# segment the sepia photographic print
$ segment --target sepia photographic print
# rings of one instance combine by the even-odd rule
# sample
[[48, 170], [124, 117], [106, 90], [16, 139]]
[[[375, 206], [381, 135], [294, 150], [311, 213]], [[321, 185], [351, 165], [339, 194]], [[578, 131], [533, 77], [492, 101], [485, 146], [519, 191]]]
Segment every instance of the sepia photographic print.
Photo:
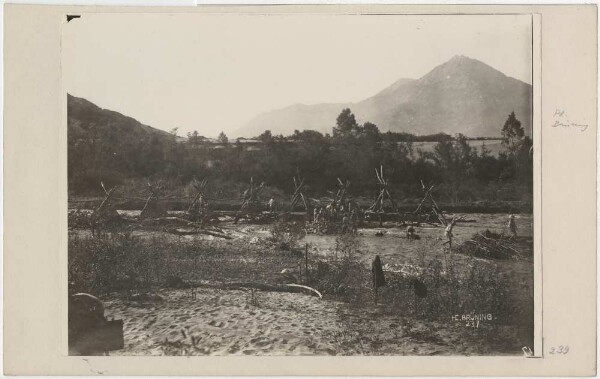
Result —
[[220, 355], [405, 356], [534, 356], [534, 221], [533, 15], [242, 14], [85, 13], [67, 16], [62, 26], [61, 63], [68, 150], [68, 355], [172, 356]]

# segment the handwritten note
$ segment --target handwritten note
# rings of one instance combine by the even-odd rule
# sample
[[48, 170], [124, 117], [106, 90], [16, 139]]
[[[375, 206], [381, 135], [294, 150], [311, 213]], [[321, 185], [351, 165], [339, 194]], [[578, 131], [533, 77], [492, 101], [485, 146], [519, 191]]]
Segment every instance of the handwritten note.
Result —
[[554, 123], [550, 126], [557, 128], [567, 128], [583, 132], [588, 129], [589, 124], [578, 123], [580, 122], [574, 122], [569, 119], [565, 111], [561, 109], [556, 109], [553, 116]]

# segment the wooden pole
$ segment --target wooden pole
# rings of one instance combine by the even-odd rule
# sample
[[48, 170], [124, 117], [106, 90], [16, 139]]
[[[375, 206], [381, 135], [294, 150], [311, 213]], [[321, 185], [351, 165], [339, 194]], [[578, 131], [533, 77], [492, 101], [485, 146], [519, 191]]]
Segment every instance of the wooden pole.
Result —
[[308, 243], [306, 243], [305, 246], [305, 283], [308, 284], [309, 284], [309, 280], [308, 265]]
[[305, 209], [308, 214], [309, 208], [308, 204], [303, 194], [301, 192], [300, 194], [301, 198], [302, 198]]
[[386, 194], [387, 192], [388, 198], [389, 198], [395, 212], [399, 212], [399, 210], [394, 200], [391, 195], [387, 189], [386, 187], [385, 189]]

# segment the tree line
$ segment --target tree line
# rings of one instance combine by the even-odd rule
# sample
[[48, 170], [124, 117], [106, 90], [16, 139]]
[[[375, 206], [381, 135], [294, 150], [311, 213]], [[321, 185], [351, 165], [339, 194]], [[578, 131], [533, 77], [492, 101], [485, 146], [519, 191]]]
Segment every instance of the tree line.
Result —
[[248, 183], [250, 176], [286, 194], [293, 190], [292, 176], [298, 172], [305, 178], [310, 196], [323, 196], [336, 187], [336, 178], [350, 181], [353, 195], [372, 196], [377, 190], [374, 169], [383, 165], [396, 198], [418, 198], [422, 193], [421, 180], [426, 184], [437, 184], [440, 200], [454, 203], [474, 201], [532, 201], [533, 181], [532, 140], [526, 134], [513, 111], [499, 128], [502, 140], [503, 150], [497, 157], [484, 147], [476, 148], [469, 144], [469, 138], [460, 134], [452, 137], [442, 133], [428, 137], [437, 141], [431, 151], [416, 150], [412, 144], [423, 138], [406, 133], [380, 132], [375, 124], [369, 122], [359, 125], [351, 109], [344, 109], [337, 118], [331, 134], [325, 134], [312, 130], [296, 131], [290, 136], [275, 136], [268, 130], [257, 137], [261, 142], [259, 148], [250, 148], [240, 141], [230, 141], [223, 132], [219, 137], [219, 146], [203, 143], [205, 138], [193, 132], [185, 142], [178, 142], [175, 136], [150, 135], [130, 137], [115, 130], [105, 129], [85, 137], [69, 132], [68, 161], [69, 191], [72, 196], [98, 194], [100, 180], [114, 186], [131, 180], [164, 179], [174, 186], [187, 185], [194, 177], [220, 181], [222, 185]]

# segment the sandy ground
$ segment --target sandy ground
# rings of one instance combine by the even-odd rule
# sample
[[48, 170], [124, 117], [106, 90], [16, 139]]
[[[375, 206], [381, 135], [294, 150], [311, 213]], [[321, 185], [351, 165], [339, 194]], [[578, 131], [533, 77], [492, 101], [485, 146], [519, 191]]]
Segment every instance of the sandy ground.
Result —
[[[336, 324], [336, 309], [315, 297], [300, 294], [255, 292], [253, 302], [250, 291], [232, 290], [198, 289], [194, 299], [189, 290], [163, 291], [159, 294], [164, 300], [146, 304], [119, 300], [107, 301], [107, 316], [125, 319], [125, 349], [112, 353], [122, 355], [148, 354], [155, 355], [186, 353], [191, 354], [227, 355], [284, 354], [335, 354], [332, 344], [317, 336], [339, 329]], [[198, 341], [195, 348], [192, 343], [192, 336]], [[177, 341], [183, 345], [178, 350]], [[165, 340], [176, 344], [164, 344]]]
[[[125, 348], [110, 355], [360, 355], [364, 354], [387, 355], [450, 355], [507, 354], [506, 351], [489, 349], [489, 331], [484, 324], [479, 329], [467, 328], [460, 322], [439, 323], [419, 322], [398, 316], [386, 314], [375, 306], [366, 312], [356, 313], [342, 303], [324, 300], [303, 294], [256, 292], [253, 301], [250, 291], [236, 290], [218, 290], [205, 288], [196, 290], [195, 299], [188, 290], [165, 290], [157, 293], [163, 300], [140, 302], [105, 298], [107, 318], [124, 319]], [[514, 331], [507, 327], [500, 330], [494, 338], [514, 339]], [[485, 339], [486, 343], [476, 342]]]

